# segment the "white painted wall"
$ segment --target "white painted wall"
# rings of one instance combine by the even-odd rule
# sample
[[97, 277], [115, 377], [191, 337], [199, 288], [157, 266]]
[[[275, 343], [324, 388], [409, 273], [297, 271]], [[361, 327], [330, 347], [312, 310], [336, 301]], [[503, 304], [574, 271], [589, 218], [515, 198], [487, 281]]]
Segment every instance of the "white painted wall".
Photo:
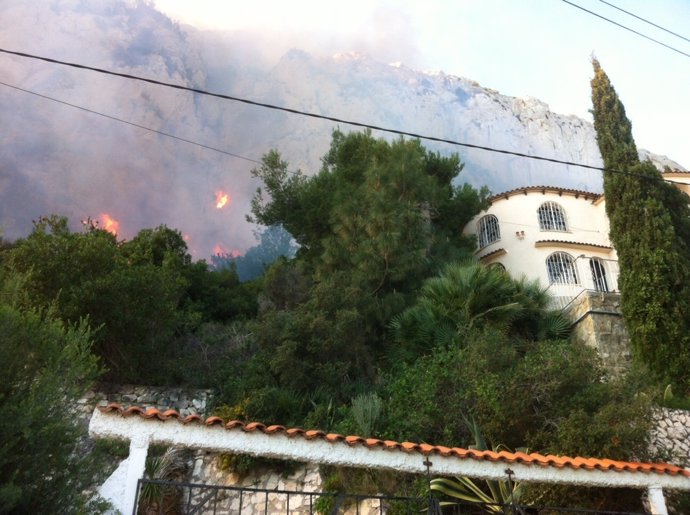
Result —
[[[538, 280], [545, 287], [550, 286], [546, 264], [547, 257], [557, 251], [567, 252], [576, 262], [579, 290], [594, 288], [588, 258], [604, 259], [610, 290], [617, 290], [617, 255], [609, 240], [609, 223], [605, 211], [604, 198], [590, 193], [554, 188], [533, 188], [521, 189], [494, 196], [488, 209], [475, 217], [464, 229], [464, 233], [477, 235], [479, 219], [488, 214], [496, 215], [499, 223], [501, 238], [476, 252], [477, 257], [487, 264], [500, 263], [516, 278], [523, 276]], [[542, 230], [539, 225], [537, 210], [545, 202], [556, 202], [565, 212], [567, 232]], [[558, 290], [567, 290], [568, 288], [553, 287], [555, 295], [559, 295]], [[545, 240], [558, 240], [553, 243], [538, 243]]]
[[690, 196], [690, 173], [687, 172], [677, 171], [663, 173], [664, 180], [673, 181], [677, 187]]

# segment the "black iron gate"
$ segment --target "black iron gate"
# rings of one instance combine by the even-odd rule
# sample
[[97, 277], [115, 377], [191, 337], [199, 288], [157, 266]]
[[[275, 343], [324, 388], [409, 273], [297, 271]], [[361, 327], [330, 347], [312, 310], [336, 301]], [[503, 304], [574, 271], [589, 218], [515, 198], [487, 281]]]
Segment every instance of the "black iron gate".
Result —
[[484, 515], [488, 514], [505, 515], [645, 515], [641, 513], [601, 511], [543, 506], [544, 507], [458, 502], [445, 502], [431, 495], [423, 498], [347, 494], [327, 492], [312, 492], [211, 485], [140, 479], [137, 488], [137, 497], [133, 515], [418, 515], [422, 514], [439, 515]]

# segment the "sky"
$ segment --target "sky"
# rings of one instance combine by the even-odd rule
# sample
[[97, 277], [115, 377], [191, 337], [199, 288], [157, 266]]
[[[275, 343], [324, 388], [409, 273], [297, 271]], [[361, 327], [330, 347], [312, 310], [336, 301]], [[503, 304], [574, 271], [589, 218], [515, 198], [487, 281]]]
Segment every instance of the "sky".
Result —
[[690, 40], [690, 1], [683, 0], [571, 0], [576, 4], [645, 34], [689, 55], [683, 55], [582, 11], [562, 0], [425, 0], [351, 0], [347, 2], [316, 0], [254, 0], [250, 2], [206, 0], [155, 0], [156, 7], [178, 22], [206, 29], [236, 31], [252, 34], [267, 64], [274, 62], [288, 49], [297, 48], [319, 55], [356, 51], [383, 62], [398, 62], [419, 70], [434, 70], [471, 79], [503, 94], [520, 97], [535, 97], [549, 104], [553, 111], [590, 119], [591, 55], [597, 57], [616, 88], [626, 108], [638, 146], [669, 157], [690, 170], [690, 143], [688, 136], [690, 113], [690, 42], [662, 31], [608, 5], [613, 4]]

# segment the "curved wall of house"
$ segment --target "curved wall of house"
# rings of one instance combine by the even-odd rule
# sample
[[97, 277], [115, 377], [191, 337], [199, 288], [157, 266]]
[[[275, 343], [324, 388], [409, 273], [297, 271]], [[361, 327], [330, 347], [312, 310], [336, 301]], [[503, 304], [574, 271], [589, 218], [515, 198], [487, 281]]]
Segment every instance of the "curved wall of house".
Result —
[[476, 252], [477, 257], [486, 264], [500, 263], [514, 277], [525, 276], [530, 279], [536, 279], [551, 290], [556, 297], [572, 297], [585, 290], [606, 291], [617, 291], [617, 256], [609, 241], [609, 225], [605, 210], [605, 202], [601, 195], [575, 190], [545, 187], [528, 187], [509, 191], [490, 198], [491, 206], [472, 220], [465, 228], [464, 233], [477, 235], [480, 248]]

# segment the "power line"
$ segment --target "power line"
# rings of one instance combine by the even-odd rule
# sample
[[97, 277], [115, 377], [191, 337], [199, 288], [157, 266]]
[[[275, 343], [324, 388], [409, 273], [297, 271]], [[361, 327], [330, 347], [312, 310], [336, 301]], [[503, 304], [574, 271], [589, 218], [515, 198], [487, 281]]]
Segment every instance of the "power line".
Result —
[[598, 0], [601, 2], [628, 15], [633, 17], [657, 28], [668, 33], [686, 41], [690, 43], [690, 39], [685, 37], [648, 20], [633, 13], [619, 7], [605, 0]]
[[132, 126], [193, 145], [227, 155], [236, 158], [262, 165], [261, 161], [247, 157], [227, 151], [191, 140], [180, 137], [163, 131], [155, 129], [133, 122], [97, 111], [45, 95], [7, 83], [0, 81], [1, 85], [51, 101], [112, 120]]
[[[0, 53], [4, 53], [76, 68], [143, 82], [227, 100], [235, 101], [250, 105], [328, 121], [420, 139], [518, 157], [564, 165], [652, 180], [656, 180], [673, 184], [684, 185], [686, 184], [657, 177], [650, 177], [625, 171], [552, 158], [463, 142], [359, 122], [295, 109], [207, 91], [139, 76], [54, 59], [0, 48]], [[185, 141], [192, 144], [198, 143], [120, 119], [107, 115], [103, 116], [164, 135]], [[94, 111], [48, 97], [44, 95], [38, 95], [85, 111], [102, 114]], [[262, 162], [236, 155], [211, 147], [205, 147], [239, 158], [261, 163]], [[24, 90], [29, 93], [36, 93]]]
[[680, 54], [690, 58], [690, 54], [662, 42], [624, 25], [583, 7], [568, 0], [561, 0], [565, 3], [615, 25], [651, 41]]

